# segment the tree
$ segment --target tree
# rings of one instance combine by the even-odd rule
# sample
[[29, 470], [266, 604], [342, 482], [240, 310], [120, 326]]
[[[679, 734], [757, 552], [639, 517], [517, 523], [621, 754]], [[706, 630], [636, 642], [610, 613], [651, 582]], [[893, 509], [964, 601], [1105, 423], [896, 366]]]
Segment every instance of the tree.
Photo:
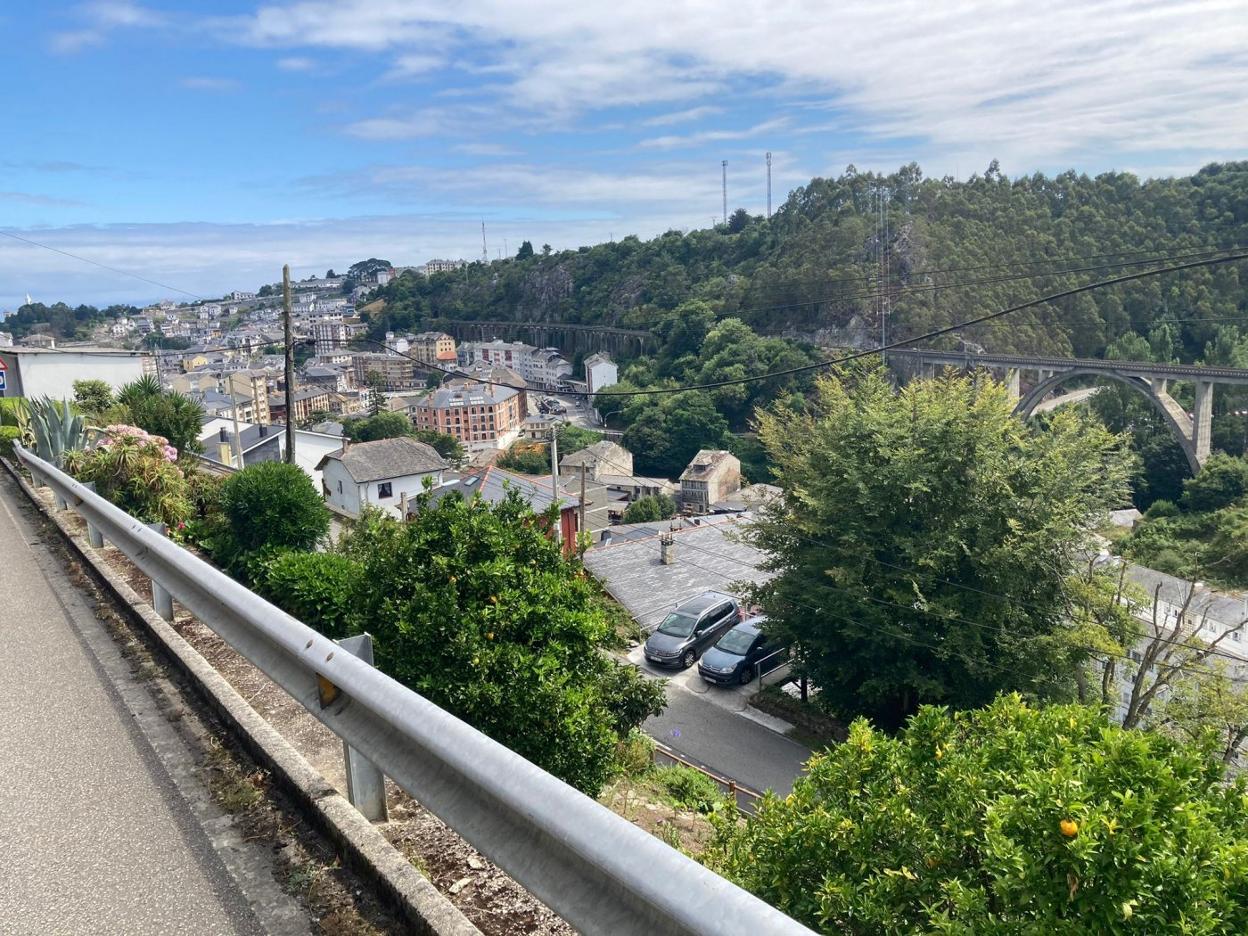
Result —
[[368, 410], [370, 416], [375, 417], [381, 413], [385, 399], [384, 393], [386, 386], [385, 381], [381, 374], [376, 371], [368, 371], [366, 375], [366, 384], [368, 391]]
[[84, 380], [75, 380], [73, 384], [75, 404], [87, 414], [98, 414], [108, 409], [113, 403], [112, 387], [105, 381], [97, 379], [86, 379]]
[[610, 659], [604, 652], [613, 635], [610, 624], [578, 562], [565, 557], [522, 498], [514, 490], [498, 505], [452, 493], [436, 500], [429, 491], [416, 496], [408, 523], [369, 517], [344, 537], [342, 553], [362, 564], [356, 621], [375, 636], [378, 665], [383, 671], [565, 781], [594, 796], [612, 771], [617, 744], [649, 715], [662, 709], [662, 688]]
[[400, 412], [384, 412], [365, 418], [354, 418], [343, 421], [344, 436], [351, 442], [365, 442], [383, 439], [415, 435], [416, 431], [409, 417]]
[[1164, 736], [1110, 726], [1095, 708], [1073, 705], [1032, 708], [1010, 695], [980, 710], [952, 714], [944, 708], [923, 707], [899, 736], [891, 739], [858, 719], [845, 742], [814, 758], [788, 798], [767, 795], [744, 824], [720, 817], [709, 860], [713, 867], [806, 925], [826, 933], [1234, 933], [1248, 929], [1248, 864], [1243, 855], [1248, 823], [1241, 802], [1247, 792], [1243, 780], [1228, 781], [1211, 745], [1179, 743]]
[[1185, 481], [1183, 487], [1182, 507], [1191, 511], [1211, 511], [1230, 506], [1240, 500], [1248, 490], [1248, 460], [1219, 452], [1211, 455], [1199, 474]]
[[154, 376], [150, 374], [124, 385], [117, 391], [116, 404], [125, 409], [121, 414], [113, 413], [119, 420], [132, 423], [154, 435], [162, 436], [181, 453], [195, 453], [203, 451], [199, 439], [203, 421], [203, 408], [198, 402], [185, 395], [162, 388]]
[[727, 225], [727, 231], [731, 234], [736, 234], [741, 232], [750, 223], [751, 219], [749, 213], [743, 208], [737, 208], [729, 217]]
[[1076, 412], [1061, 412], [1043, 430], [1017, 420], [1003, 386], [991, 381], [958, 377], [916, 381], [895, 392], [878, 368], [820, 379], [814, 400], [798, 409], [779, 404], [759, 413], [759, 432], [786, 496], [766, 509], [748, 534], [779, 575], [756, 591], [777, 634], [793, 645], [798, 665], [821, 690], [822, 703], [842, 718], [866, 714], [895, 729], [923, 703], [947, 703], [959, 708], [984, 705], [1000, 691], [1018, 690], [1033, 696], [1060, 696], [1074, 691], [1070, 649], [1065, 633], [1070, 582], [1082, 553], [1092, 547], [1091, 523], [1106, 506], [1125, 500], [1129, 461], [1118, 438]]
[[627, 506], [622, 518], [624, 523], [639, 523], [654, 522], [674, 517], [677, 511], [675, 502], [669, 495], [661, 493], [657, 495], [649, 495], [642, 497]]
[[430, 429], [416, 429], [413, 435], [416, 439], [431, 446], [445, 459], [449, 462], [456, 465], [461, 464], [467, 456], [462, 444], [453, 436]]
[[662, 397], [659, 402], [649, 404], [624, 432], [622, 441], [625, 448], [634, 453], [636, 469], [641, 474], [671, 477], [679, 475], [698, 451], [703, 448], [726, 449], [730, 439], [727, 422], [704, 391], [692, 391], [678, 395]]
[[522, 243], [516, 255], [516, 260], [524, 260], [533, 257], [535, 252], [531, 241], [526, 239]]
[[583, 449], [602, 440], [603, 436], [601, 433], [569, 423], [564, 423], [557, 429], [557, 438], [558, 450], [560, 457], [568, 455]]

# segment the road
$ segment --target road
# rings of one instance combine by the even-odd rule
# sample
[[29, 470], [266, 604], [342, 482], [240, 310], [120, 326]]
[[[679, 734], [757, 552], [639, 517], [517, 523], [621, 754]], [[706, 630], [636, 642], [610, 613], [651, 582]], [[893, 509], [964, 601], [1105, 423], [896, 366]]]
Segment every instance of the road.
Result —
[[[661, 715], [648, 719], [643, 728], [652, 737], [713, 772], [759, 791], [769, 788], [787, 795], [811, 753], [810, 749], [739, 713], [745, 706], [744, 695], [710, 686], [705, 694], [691, 690], [672, 678], [666, 682], [667, 707]], [[716, 692], [715, 702], [709, 697]]]
[[196, 820], [90, 650], [88, 640], [99, 639], [102, 626], [24, 514], [21, 497], [8, 475], [0, 471], [0, 631], [5, 651], [0, 657], [0, 877], [0, 929], [6, 934], [51, 934], [112, 933], [210, 936], [261, 932], [260, 925], [218, 858], [205, 831]]

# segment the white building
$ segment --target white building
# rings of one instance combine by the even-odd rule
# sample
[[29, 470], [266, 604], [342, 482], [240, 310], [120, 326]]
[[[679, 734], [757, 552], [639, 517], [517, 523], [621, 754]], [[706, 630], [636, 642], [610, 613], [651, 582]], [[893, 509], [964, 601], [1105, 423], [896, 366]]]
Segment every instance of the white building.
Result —
[[539, 348], [520, 342], [510, 342], [495, 340], [490, 342], [465, 342], [459, 346], [461, 365], [470, 366], [480, 361], [493, 365], [506, 367], [517, 372], [530, 386], [552, 390], [557, 388], [561, 382], [571, 376], [572, 367], [555, 348]]
[[401, 437], [354, 444], [342, 440], [340, 448], [323, 456], [316, 467], [322, 474], [322, 488], [327, 502], [339, 510], [357, 516], [365, 506], [377, 506], [396, 516], [400, 516], [404, 495], [411, 498], [423, 491], [426, 479], [431, 479], [434, 485], [441, 484], [446, 462], [431, 446], [408, 437]]
[[587, 392], [593, 394], [604, 388], [618, 383], [618, 369], [616, 365], [605, 353], [599, 352], [585, 359], [584, 363]]
[[126, 383], [139, 379], [144, 375], [143, 353], [113, 349], [76, 348], [63, 350], [25, 347], [17, 345], [0, 350], [0, 373], [4, 374], [4, 389], [0, 391], [0, 396], [33, 398], [47, 396], [57, 399], [72, 399], [74, 380], [101, 379], [115, 389]]
[[430, 275], [440, 272], [451, 272], [462, 268], [468, 264], [465, 260], [433, 259], [427, 262], [423, 268], [426, 275]]

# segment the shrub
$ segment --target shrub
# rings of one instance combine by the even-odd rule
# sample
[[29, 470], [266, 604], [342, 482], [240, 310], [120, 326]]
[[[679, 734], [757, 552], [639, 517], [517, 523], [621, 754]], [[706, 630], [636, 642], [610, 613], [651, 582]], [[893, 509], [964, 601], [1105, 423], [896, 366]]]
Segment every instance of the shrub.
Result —
[[708, 861], [737, 882], [809, 926], [831, 933], [1231, 933], [1248, 931], [1247, 789], [1242, 779], [1228, 783], [1212, 744], [1190, 745], [1109, 724], [1095, 708], [1070, 705], [1031, 709], [1016, 696], [1005, 696], [983, 709], [951, 714], [944, 708], [923, 707], [899, 736], [889, 738], [861, 719], [852, 724], [847, 742], [813, 758], [789, 797], [766, 796], [745, 824], [719, 818]]
[[1172, 502], [1168, 500], [1162, 499], [1153, 502], [1144, 515], [1147, 519], [1152, 520], [1178, 516], [1180, 512], [1178, 507]]
[[11, 459], [15, 457], [14, 446], [15, 442], [20, 442], [22, 433], [20, 429], [16, 426], [0, 425], [0, 456]]
[[504, 469], [530, 475], [541, 475], [548, 474], [550, 470], [550, 457], [548, 449], [544, 446], [516, 444], [499, 458], [497, 465]]
[[698, 770], [681, 765], [659, 768], [658, 776], [661, 783], [667, 792], [678, 805], [702, 813], [710, 813], [725, 800], [725, 796], [712, 778]]
[[103, 434], [92, 449], [67, 452], [66, 468], [77, 480], [95, 483], [97, 493], [143, 522], [162, 522], [174, 529], [192, 517], [191, 487], [176, 462], [176, 452], [163, 437], [152, 436], [137, 427], [111, 424], [103, 430]]
[[360, 564], [344, 556], [330, 553], [288, 551], [267, 560], [257, 576], [258, 590], [264, 597], [327, 637], [337, 639], [353, 633], [349, 626], [362, 577]]
[[252, 552], [269, 547], [310, 551], [328, 531], [330, 514], [310, 477], [297, 466], [281, 462], [263, 462], [243, 469], [225, 480], [221, 493], [222, 508], [234, 545], [242, 552]]

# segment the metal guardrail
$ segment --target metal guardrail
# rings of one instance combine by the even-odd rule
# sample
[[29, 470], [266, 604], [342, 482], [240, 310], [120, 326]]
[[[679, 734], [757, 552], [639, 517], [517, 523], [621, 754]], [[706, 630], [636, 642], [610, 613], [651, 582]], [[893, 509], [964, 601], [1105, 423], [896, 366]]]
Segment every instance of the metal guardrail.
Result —
[[87, 521], [95, 540], [107, 539], [149, 577], [345, 741], [583, 934], [706, 934], [811, 934], [810, 930], [652, 836], [364, 662], [21, 447], [15, 453], [35, 478]]
[[679, 765], [696, 771], [708, 777], [716, 783], [722, 793], [732, 798], [743, 812], [753, 814], [755, 810], [755, 803], [762, 798], [763, 794], [734, 780], [722, 776], [691, 760], [663, 743], [655, 741], [652, 760], [657, 766]]

